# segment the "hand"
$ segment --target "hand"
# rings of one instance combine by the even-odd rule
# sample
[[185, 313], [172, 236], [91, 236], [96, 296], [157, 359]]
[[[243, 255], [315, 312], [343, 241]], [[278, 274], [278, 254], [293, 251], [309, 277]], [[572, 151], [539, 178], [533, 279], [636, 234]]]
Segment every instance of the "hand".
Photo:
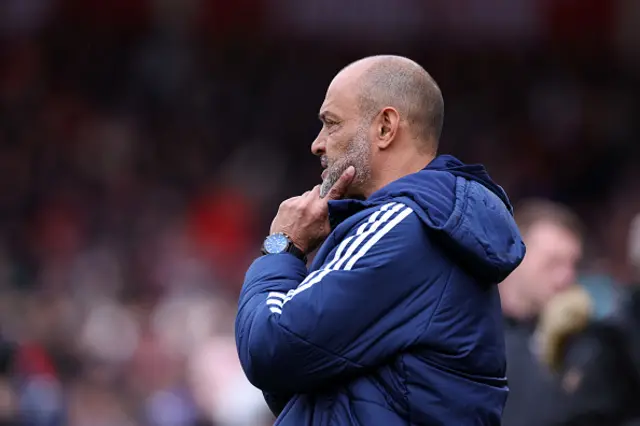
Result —
[[280, 206], [278, 212], [271, 225], [271, 234], [280, 232], [286, 234], [296, 246], [305, 253], [311, 252], [321, 244], [331, 231], [328, 215], [328, 201], [342, 198], [345, 194], [355, 175], [355, 167], [349, 166], [323, 199], [320, 195], [320, 185], [315, 186], [311, 191], [307, 191], [302, 195], [285, 200]]

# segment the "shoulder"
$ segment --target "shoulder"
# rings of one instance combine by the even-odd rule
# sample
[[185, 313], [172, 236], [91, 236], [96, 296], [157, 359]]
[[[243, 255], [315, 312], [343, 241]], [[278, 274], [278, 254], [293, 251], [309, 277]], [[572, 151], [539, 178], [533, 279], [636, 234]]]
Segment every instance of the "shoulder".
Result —
[[568, 338], [565, 344], [564, 365], [564, 369], [581, 368], [579, 369], [600, 367], [610, 368], [611, 365], [620, 366], [620, 357], [625, 351], [624, 339], [620, 329], [616, 324], [609, 321], [593, 321], [588, 324], [584, 330]]
[[373, 262], [380, 263], [391, 260], [395, 261], [400, 257], [424, 248], [426, 234], [420, 221], [412, 208], [406, 204], [394, 200], [386, 203], [369, 207], [338, 226], [332, 234], [330, 246], [323, 256], [358, 259], [359, 264], [366, 263], [373, 258]]
[[337, 242], [355, 238], [371, 240], [373, 244], [381, 239], [389, 240], [402, 239], [406, 241], [416, 237], [422, 236], [424, 230], [418, 217], [411, 206], [405, 203], [397, 201], [391, 201], [386, 203], [370, 207], [363, 211], [356, 220], [352, 222], [341, 236], [335, 236], [338, 238]]

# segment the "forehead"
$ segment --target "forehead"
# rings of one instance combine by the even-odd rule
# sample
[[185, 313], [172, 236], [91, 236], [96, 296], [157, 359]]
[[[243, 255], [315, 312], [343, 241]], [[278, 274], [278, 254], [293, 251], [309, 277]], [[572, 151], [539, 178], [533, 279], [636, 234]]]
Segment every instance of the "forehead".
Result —
[[357, 114], [359, 110], [358, 96], [359, 78], [359, 73], [347, 68], [339, 73], [332, 81], [328, 87], [324, 101], [320, 109], [320, 114], [334, 114], [342, 116], [348, 116]]
[[542, 221], [532, 225], [528, 231], [526, 237], [526, 242], [527, 246], [539, 252], [550, 253], [569, 253], [575, 256], [580, 256], [582, 245], [580, 239], [570, 231], [563, 227], [551, 222]]

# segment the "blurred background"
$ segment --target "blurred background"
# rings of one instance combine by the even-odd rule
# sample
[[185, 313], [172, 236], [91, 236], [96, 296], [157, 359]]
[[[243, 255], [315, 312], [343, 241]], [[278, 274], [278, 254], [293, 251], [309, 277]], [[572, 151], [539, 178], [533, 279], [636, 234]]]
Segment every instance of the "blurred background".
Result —
[[237, 298], [245, 269], [256, 255], [280, 202], [319, 183], [321, 167], [309, 148], [321, 126], [316, 117], [328, 83], [343, 66], [365, 55], [385, 53], [405, 54], [424, 66], [441, 86], [447, 108], [441, 151], [484, 165], [515, 201], [539, 196], [569, 205], [588, 226], [583, 276], [617, 290], [633, 280], [626, 247], [630, 223], [640, 206], [640, 1], [630, 0], [232, 0], [0, 0], [0, 330], [2, 338], [0, 381], [0, 424], [95, 426], [162, 425], [265, 426], [274, 422], [259, 392], [246, 382], [236, 356], [232, 330]]

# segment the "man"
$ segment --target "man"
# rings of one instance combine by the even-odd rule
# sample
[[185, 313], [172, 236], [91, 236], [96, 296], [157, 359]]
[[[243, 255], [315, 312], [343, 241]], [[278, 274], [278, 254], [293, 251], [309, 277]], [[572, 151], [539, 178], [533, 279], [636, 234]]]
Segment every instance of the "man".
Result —
[[572, 297], [568, 294], [559, 294], [545, 309], [541, 317], [553, 319], [554, 310], [562, 313], [562, 321], [566, 323], [568, 319], [572, 322], [571, 327], [556, 327], [550, 333], [561, 334], [562, 339], [554, 339], [559, 345], [550, 348], [558, 353], [557, 362], [550, 365], [562, 390], [552, 411], [553, 416], [548, 425], [559, 426], [640, 426], [640, 406], [637, 401], [640, 390], [640, 289], [637, 284], [640, 270], [640, 215], [632, 223], [629, 239], [630, 263], [635, 274], [631, 285], [623, 289], [613, 312], [605, 317], [592, 317], [589, 321], [575, 324], [575, 317], [567, 317], [566, 313], [587, 307], [593, 308], [596, 301], [585, 291], [582, 297]]
[[[331, 83], [319, 113], [323, 126], [311, 149], [325, 167], [322, 185], [282, 203], [263, 247], [264, 256], [256, 260], [248, 270], [240, 297], [236, 325], [236, 339], [240, 360], [250, 381], [265, 392], [266, 399], [278, 417], [277, 425], [498, 425], [507, 393], [505, 357], [500, 303], [497, 285], [521, 262], [525, 251], [505, 192], [491, 180], [482, 166], [467, 166], [450, 156], [435, 156], [444, 115], [441, 91], [427, 72], [411, 60], [391, 55], [361, 59], [342, 70]], [[304, 257], [323, 242], [309, 270]]]
[[547, 424], [551, 406], [557, 396], [554, 382], [548, 372], [540, 366], [536, 343], [533, 338], [540, 312], [553, 296], [575, 284], [577, 280], [577, 267], [582, 255], [582, 233], [579, 219], [567, 207], [544, 200], [530, 200], [522, 203], [516, 210], [516, 220], [527, 247], [527, 254], [522, 264], [499, 286], [507, 325], [505, 332], [508, 367], [507, 373], [510, 391], [503, 418], [503, 425], [508, 426], [542, 425]]

